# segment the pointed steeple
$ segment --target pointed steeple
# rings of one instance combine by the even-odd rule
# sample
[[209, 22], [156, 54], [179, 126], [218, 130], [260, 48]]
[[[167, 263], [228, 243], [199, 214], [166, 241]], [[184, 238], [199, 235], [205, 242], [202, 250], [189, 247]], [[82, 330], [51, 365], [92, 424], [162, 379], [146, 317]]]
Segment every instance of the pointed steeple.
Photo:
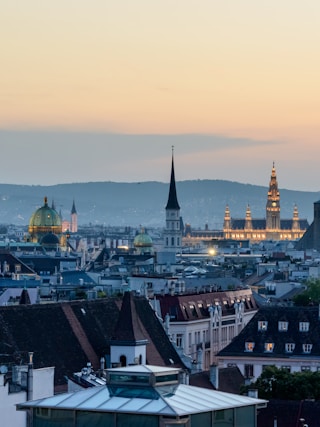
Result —
[[112, 339], [113, 345], [115, 341], [122, 345], [125, 343], [128, 345], [137, 345], [146, 344], [148, 340], [146, 338], [142, 330], [140, 320], [135, 307], [134, 298], [132, 292], [125, 292], [123, 299], [118, 321], [116, 327], [114, 331], [114, 336]]
[[146, 364], [146, 345], [148, 344], [148, 340], [145, 335], [139, 316], [137, 312], [133, 295], [131, 292], [125, 292], [123, 299], [118, 321], [112, 338], [110, 341], [110, 358], [111, 366], [125, 366], [135, 364]]
[[75, 201], [73, 199], [72, 209], [71, 210], [71, 214], [76, 214], [77, 213], [75, 205]]
[[168, 209], [173, 210], [179, 210], [180, 208], [177, 197], [176, 188], [175, 176], [174, 169], [174, 165], [173, 146], [172, 149], [172, 158], [171, 175], [169, 193], [167, 204], [165, 209], [168, 210]]

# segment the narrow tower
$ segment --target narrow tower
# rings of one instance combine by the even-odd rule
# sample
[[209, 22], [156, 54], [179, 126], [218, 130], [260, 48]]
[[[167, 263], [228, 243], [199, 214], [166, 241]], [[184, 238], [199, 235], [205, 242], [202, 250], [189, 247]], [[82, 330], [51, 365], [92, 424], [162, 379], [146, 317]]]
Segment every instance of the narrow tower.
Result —
[[247, 207], [246, 212], [245, 226], [244, 227], [246, 231], [252, 231], [252, 219], [250, 206], [248, 203]]
[[166, 226], [164, 234], [164, 244], [166, 252], [171, 252], [175, 254], [179, 253], [181, 249], [182, 232], [180, 224], [180, 208], [177, 197], [175, 177], [174, 166], [173, 146], [172, 149], [172, 156], [171, 175], [169, 191], [168, 199], [166, 207]]
[[298, 209], [297, 205], [295, 203], [294, 207], [292, 223], [292, 230], [293, 232], [298, 231], [300, 231], [300, 223]]
[[71, 217], [70, 228], [70, 232], [75, 233], [78, 231], [77, 214], [77, 212], [75, 206], [75, 202], [73, 199], [73, 203], [71, 211]]
[[228, 239], [229, 238], [231, 237], [231, 221], [230, 210], [228, 205], [226, 205], [225, 212], [223, 227], [224, 234], [224, 238]]
[[275, 167], [273, 162], [270, 182], [266, 207], [266, 231], [270, 232], [280, 231], [280, 193], [279, 193], [277, 180]]

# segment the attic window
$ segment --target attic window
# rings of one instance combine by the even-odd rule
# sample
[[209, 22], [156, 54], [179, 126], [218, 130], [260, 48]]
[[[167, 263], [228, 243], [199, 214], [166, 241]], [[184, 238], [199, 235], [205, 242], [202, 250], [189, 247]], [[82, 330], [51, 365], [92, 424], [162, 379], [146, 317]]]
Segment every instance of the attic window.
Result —
[[286, 353], [293, 353], [293, 352], [295, 348], [295, 344], [293, 343], [286, 343], [285, 345], [285, 349]]
[[198, 316], [195, 305], [194, 304], [190, 304], [189, 307], [193, 316], [195, 317], [199, 317]]
[[252, 352], [255, 346], [255, 343], [250, 341], [246, 342], [245, 343], [245, 351], [250, 352]]
[[261, 331], [266, 331], [268, 326], [268, 321], [262, 320], [260, 321], [258, 321], [258, 330]]
[[310, 354], [312, 349], [312, 344], [306, 343], [308, 344], [304, 344], [302, 345], [303, 353], [306, 354]]
[[288, 322], [286, 321], [279, 321], [278, 324], [278, 328], [279, 332], [284, 332], [288, 331]]
[[304, 322], [299, 322], [299, 331], [302, 332], [308, 332], [309, 330], [309, 322], [303, 321]]
[[274, 343], [270, 342], [266, 342], [265, 345], [265, 352], [272, 352], [274, 348]]

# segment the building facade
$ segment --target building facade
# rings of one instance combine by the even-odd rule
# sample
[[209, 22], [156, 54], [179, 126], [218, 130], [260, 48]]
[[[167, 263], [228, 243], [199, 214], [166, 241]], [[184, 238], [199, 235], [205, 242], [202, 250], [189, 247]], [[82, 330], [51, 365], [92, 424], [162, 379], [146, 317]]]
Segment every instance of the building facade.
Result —
[[274, 365], [278, 368], [282, 368], [291, 372], [310, 371], [320, 371], [320, 342], [319, 337], [320, 315], [319, 307], [315, 306], [303, 307], [287, 307], [273, 306], [260, 308], [258, 312], [238, 336], [226, 347], [218, 353], [217, 360], [219, 367], [238, 367], [245, 378], [249, 381], [255, 381], [261, 374], [266, 366]]
[[266, 210], [266, 217], [263, 219], [258, 219], [252, 218], [251, 209], [249, 205], [247, 205], [245, 218], [238, 219], [232, 218], [230, 210], [228, 205], [226, 205], [223, 228], [223, 235], [225, 239], [230, 239], [241, 240], [246, 239], [257, 242], [267, 240], [299, 240], [304, 234], [308, 227], [308, 223], [306, 219], [300, 219], [298, 209], [295, 204], [292, 217], [291, 219], [281, 219], [280, 212], [280, 194], [278, 186], [276, 171], [274, 164], [273, 164], [267, 197]]

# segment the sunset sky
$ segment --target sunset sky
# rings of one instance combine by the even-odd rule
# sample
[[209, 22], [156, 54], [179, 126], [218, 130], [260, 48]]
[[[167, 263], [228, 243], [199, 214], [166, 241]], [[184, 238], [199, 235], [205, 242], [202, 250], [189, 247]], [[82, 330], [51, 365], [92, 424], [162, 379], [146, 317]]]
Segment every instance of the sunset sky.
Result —
[[320, 171], [318, 166], [320, 155], [320, 0], [280, 0], [259, 1], [255, 0], [55, 0], [10, 0], [1, 5], [0, 24], [1, 63], [0, 78], [0, 148], [1, 164], [0, 183], [41, 184], [47, 185], [68, 182], [107, 181], [169, 181], [171, 146], [175, 145], [176, 179], [223, 179], [268, 186], [273, 160], [278, 173], [279, 187], [299, 190], [320, 191]]

